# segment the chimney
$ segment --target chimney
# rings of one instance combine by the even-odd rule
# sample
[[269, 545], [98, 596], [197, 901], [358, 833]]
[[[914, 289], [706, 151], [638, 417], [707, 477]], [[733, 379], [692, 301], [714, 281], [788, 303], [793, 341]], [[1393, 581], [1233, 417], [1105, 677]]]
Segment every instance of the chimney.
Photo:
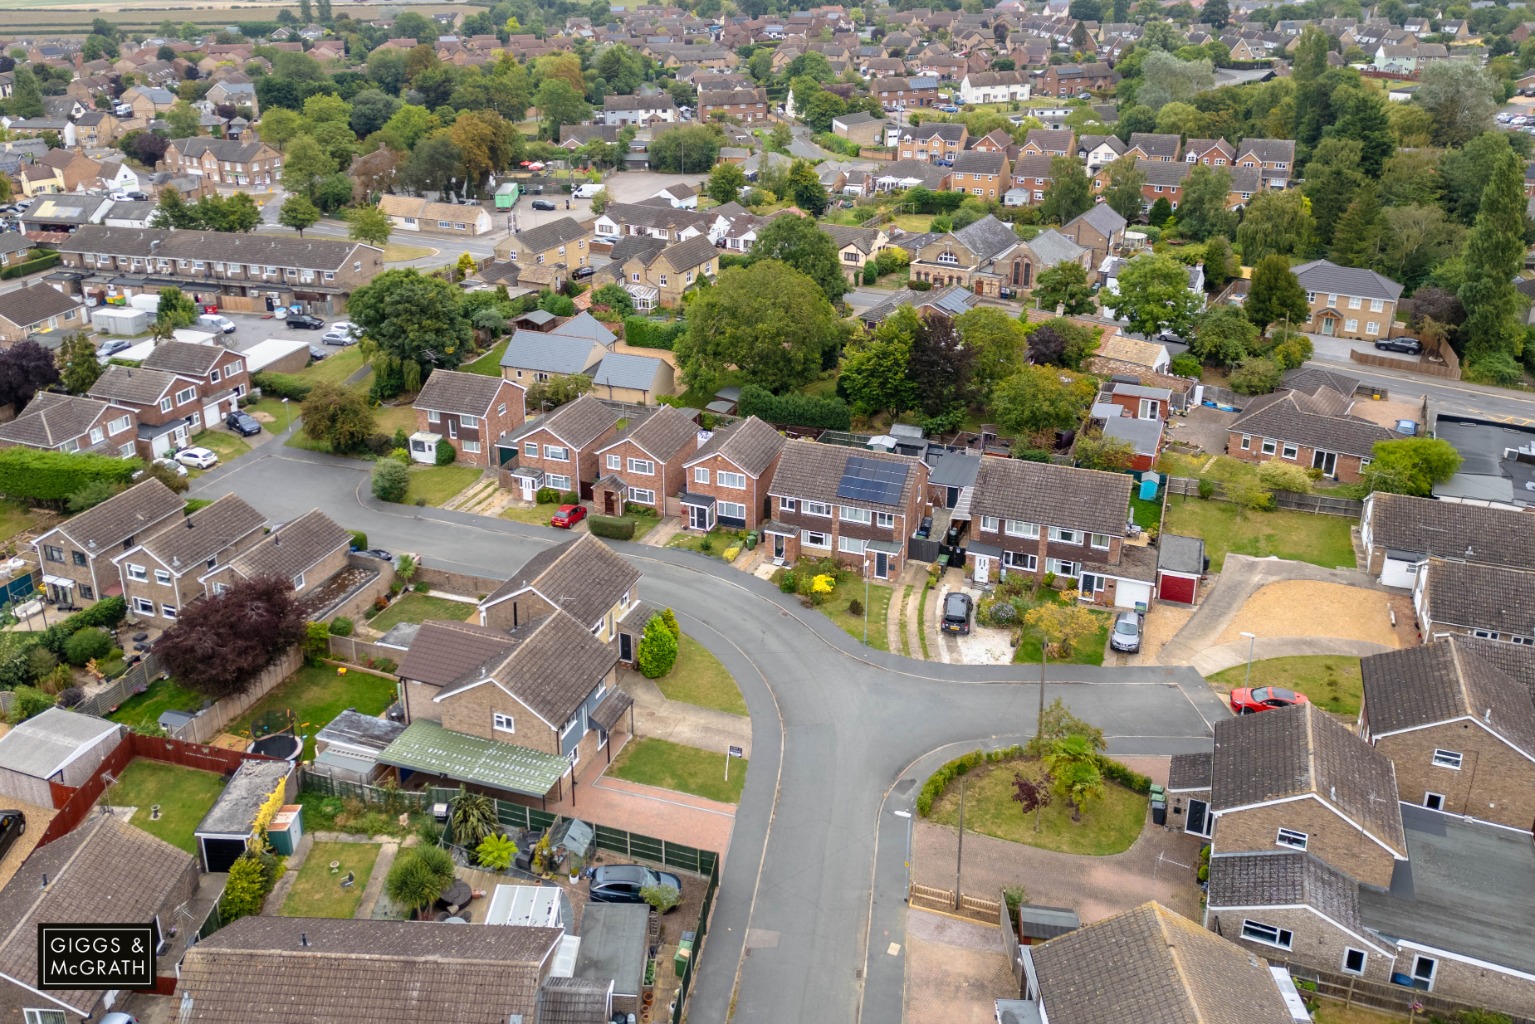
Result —
[[301, 947], [308, 947], [309, 945], [306, 932], [301, 932], [301, 939], [300, 941]]

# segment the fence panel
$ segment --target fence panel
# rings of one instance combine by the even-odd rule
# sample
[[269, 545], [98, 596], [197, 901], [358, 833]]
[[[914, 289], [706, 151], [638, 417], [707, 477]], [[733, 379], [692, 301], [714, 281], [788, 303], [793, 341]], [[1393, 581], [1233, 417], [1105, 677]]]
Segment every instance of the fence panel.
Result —
[[[1286, 491], [1273, 491], [1274, 506], [1282, 509], [1359, 519], [1362, 515], [1363, 501], [1320, 494], [1304, 494]], [[1167, 493], [1196, 498], [1199, 494], [1199, 479], [1171, 477], [1166, 480]], [[1231, 501], [1220, 481], [1212, 481], [1214, 489], [1210, 500]]]
[[391, 813], [401, 813], [407, 810], [423, 812], [430, 807], [431, 796], [427, 792], [403, 790], [386, 787], [379, 787], [338, 779], [301, 769], [301, 789], [331, 797], [356, 800], [367, 806], [382, 806]]
[[[1380, 983], [1293, 963], [1285, 963], [1286, 968], [1296, 981], [1315, 986], [1316, 995], [1351, 1005], [1357, 1005], [1393, 1014], [1455, 1019], [1463, 1012], [1483, 1010], [1483, 1007], [1458, 1001], [1419, 989]], [[1512, 1024], [1535, 1024], [1535, 1018], [1504, 1013]]]
[[1392, 369], [1410, 373], [1457, 380], [1462, 377], [1458, 365], [1441, 364], [1430, 362], [1425, 359], [1410, 359], [1396, 358], [1350, 349], [1349, 354], [1350, 361], [1369, 366]]
[[303, 657], [301, 649], [295, 646], [279, 658], [274, 664], [264, 671], [254, 684], [245, 692], [222, 699], [193, 718], [174, 734], [175, 738], [194, 743], [208, 743], [224, 730], [227, 724], [237, 718], [298, 669], [302, 663]]

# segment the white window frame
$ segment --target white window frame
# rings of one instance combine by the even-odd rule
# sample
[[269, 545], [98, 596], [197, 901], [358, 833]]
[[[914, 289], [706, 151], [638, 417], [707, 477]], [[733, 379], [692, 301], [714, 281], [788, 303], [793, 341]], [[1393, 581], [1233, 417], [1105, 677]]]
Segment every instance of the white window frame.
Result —
[[1046, 564], [1047, 571], [1055, 573], [1059, 577], [1075, 579], [1081, 569], [1077, 562], [1054, 558], [1048, 558]]
[[804, 504], [803, 514], [810, 516], [830, 519], [833, 515], [833, 508], [829, 503], [816, 501], [807, 500]]
[[1023, 553], [1004, 550], [1003, 555], [1003, 569], [1017, 569], [1021, 571], [1036, 572], [1038, 565], [1037, 555], [1030, 553]]
[[1081, 531], [1064, 528], [1051, 527], [1049, 531], [1049, 541], [1055, 543], [1060, 543], [1075, 546], [1080, 546], [1082, 542], [1082, 536]]
[[1273, 455], [1277, 450], [1277, 443], [1275, 439], [1267, 438], [1263, 438], [1260, 447], [1261, 453], [1265, 455]]
[[515, 734], [515, 720], [514, 716], [505, 714], [498, 712], [492, 712], [492, 730], [511, 734]]
[[1432, 810], [1439, 811], [1443, 810], [1445, 803], [1445, 795], [1426, 790], [1422, 804], [1426, 808]]
[[428, 410], [427, 412], [426, 419], [429, 424], [434, 424], [439, 423], [441, 418], [438, 410]]
[[294, 576], [292, 580], [293, 588], [295, 592], [300, 591], [305, 588], [306, 582], [304, 573], [300, 572]]
[[1294, 461], [1298, 456], [1298, 447], [1295, 443], [1283, 443], [1281, 451], [1281, 458]]
[[539, 446], [537, 442], [528, 441], [524, 443], [523, 448], [524, 457], [537, 459], [539, 456]]
[[543, 456], [546, 461], [570, 462], [570, 451], [568, 447], [556, 445], [545, 444], [543, 447]]
[[1039, 524], [1017, 520], [1007, 519], [1004, 523], [1004, 533], [1008, 536], [1037, 540], [1039, 536]]
[[1240, 936], [1246, 940], [1286, 950], [1293, 949], [1293, 930], [1269, 925], [1249, 919], [1244, 919], [1240, 931]]
[[147, 582], [148, 576], [148, 572], [145, 567], [132, 563], [126, 563], [126, 574], [130, 580], [140, 582]]
[[1111, 543], [1111, 538], [1107, 534], [1089, 534], [1090, 548], [1097, 550], [1109, 550]]
[[849, 537], [844, 535], [838, 537], [838, 550], [843, 553], [858, 555], [863, 555], [866, 549], [867, 541], [857, 538]]
[[605, 459], [606, 469], [610, 471], [617, 471], [621, 470], [622, 464], [622, 457], [616, 454], [608, 454]]
[[68, 1016], [64, 1011], [50, 1008], [40, 1009], [27, 1008], [23, 1010], [24, 1018], [24, 1024], [68, 1024]]
[[[694, 484], [708, 485], [710, 482], [710, 470], [706, 467], [695, 467], [693, 474]], [[783, 499], [787, 501], [792, 501], [792, 499]]]
[[[1411, 978], [1415, 981], [1422, 981], [1427, 983], [1426, 991], [1432, 991], [1437, 971], [1437, 958], [1420, 954], [1414, 956]], [[1426, 976], [1420, 972], [1420, 965], [1426, 961], [1428, 968]]]
[[841, 521], [867, 525], [872, 522], [872, 514], [870, 510], [843, 505], [839, 508], [839, 517]]
[[[1366, 951], [1346, 946], [1340, 964], [1340, 970], [1344, 973], [1359, 976], [1363, 976], [1366, 972], [1368, 961], [1368, 955]], [[1358, 967], [1352, 969], [1349, 965], [1351, 955], [1358, 955]]]
[[887, 529], [894, 529], [894, 514], [886, 512], [877, 512], [875, 515], [875, 524], [878, 528]]
[[177, 616], [177, 610], [176, 606], [166, 604], [162, 604], [161, 609], [161, 617], [170, 620], [175, 620]]
[[1463, 753], [1441, 749], [1435, 749], [1431, 759], [1433, 766], [1447, 768], [1458, 771], [1463, 768]]
[[1281, 827], [1277, 829], [1275, 844], [1279, 846], [1297, 850], [1306, 850], [1309, 842], [1309, 834], [1288, 828]]
[[1000, 523], [999, 517], [994, 516], [987, 516], [983, 515], [980, 520], [980, 528], [982, 532], [997, 533]]
[[133, 597], [133, 603], [135, 612], [145, 615], [153, 615], [155, 610], [155, 606], [153, 601], [144, 597]]
[[477, 441], [468, 441], [466, 440], [461, 442], [461, 447], [464, 453], [469, 454], [477, 454], [482, 451], [481, 442]]
[[628, 472], [639, 475], [651, 476], [655, 474], [655, 464], [652, 460], [644, 459], [629, 458], [627, 461]]
[[154, 570], [155, 582], [160, 585], [167, 586], [171, 585], [172, 579], [171, 573], [167, 570], [161, 569]]
[[801, 539], [802, 546], [808, 548], [830, 550], [831, 546], [830, 535], [820, 531], [802, 530]]
[[571, 490], [571, 479], [569, 475], [555, 474], [546, 474], [545, 485], [558, 490], [567, 492]]
[[1251, 446], [1251, 435], [1243, 434], [1240, 440], [1240, 449], [1244, 451], [1250, 450]]
[[780, 512], [793, 512], [798, 510], [798, 499], [790, 497], [781, 497], [779, 500], [779, 506]]
[[651, 489], [645, 489], [630, 487], [627, 491], [627, 500], [638, 504], [655, 505], [655, 491]]
[[745, 520], [746, 516], [746, 505], [742, 503], [718, 501], [716, 505], [716, 518], [725, 518]]
[[746, 488], [746, 475], [722, 470], [716, 473], [716, 484], [724, 488], [741, 490]]

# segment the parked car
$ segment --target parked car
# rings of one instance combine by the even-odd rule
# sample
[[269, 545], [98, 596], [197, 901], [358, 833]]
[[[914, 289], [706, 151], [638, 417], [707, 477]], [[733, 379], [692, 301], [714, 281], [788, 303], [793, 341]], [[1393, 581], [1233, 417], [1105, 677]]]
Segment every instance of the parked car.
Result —
[[318, 361], [325, 359], [330, 354], [323, 346], [311, 344], [309, 347], [309, 355], [313, 360]]
[[1413, 355], [1421, 355], [1423, 348], [1422, 343], [1416, 338], [1402, 336], [1375, 341], [1375, 347], [1379, 350], [1397, 352]]
[[221, 315], [215, 314], [205, 314], [197, 318], [196, 326], [204, 329], [226, 334], [233, 333], [237, 330], [237, 325], [231, 320]]
[[588, 266], [575, 268], [571, 273], [571, 278], [575, 280], [582, 280], [594, 276], [596, 268]]
[[387, 550], [383, 549], [375, 548], [362, 549], [352, 548], [352, 552], [365, 556], [379, 559], [388, 562], [392, 562], [394, 558], [393, 554]]
[[1267, 686], [1255, 688], [1242, 687], [1233, 689], [1230, 694], [1230, 704], [1234, 712], [1240, 715], [1309, 703], [1308, 698], [1298, 692], [1280, 687]]
[[139, 1024], [138, 1018], [121, 1011], [114, 1011], [105, 1015], [101, 1020], [100, 1024]]
[[262, 430], [260, 423], [251, 415], [243, 411], [236, 410], [229, 413], [225, 418], [224, 422], [227, 427], [247, 437], [259, 434]]
[[324, 333], [321, 338], [321, 342], [325, 345], [338, 346], [348, 346], [356, 343], [357, 338], [349, 331], [332, 328]]
[[108, 363], [112, 356], [132, 347], [132, 341], [122, 338], [112, 338], [103, 342], [97, 349], [98, 361], [104, 365]]
[[1142, 618], [1137, 612], [1125, 611], [1117, 616], [1110, 638], [1110, 646], [1112, 650], [1128, 653], [1139, 653], [1142, 633]]
[[347, 320], [337, 320], [330, 323], [330, 330], [336, 330], [347, 331], [355, 338], [360, 339], [362, 332], [362, 328], [354, 322]]
[[957, 113], [959, 109], [958, 105], [948, 104], [940, 105], [939, 110], [945, 113]]
[[184, 477], [188, 475], [188, 471], [186, 467], [173, 459], [167, 458], [158, 458], [153, 460], [154, 464], [165, 468], [179, 476]]
[[554, 211], [558, 208], [556, 203], [551, 200], [538, 199], [532, 201], [531, 205], [533, 210], [540, 211]]
[[316, 330], [322, 330], [325, 326], [325, 321], [309, 314], [298, 313], [290, 314], [285, 318], [284, 322], [288, 327]]
[[174, 456], [175, 460], [185, 466], [201, 469], [209, 469], [218, 464], [218, 455], [209, 449], [199, 446], [192, 446], [176, 452]]
[[567, 529], [572, 528], [586, 517], [587, 511], [584, 505], [562, 505], [551, 517], [550, 523], [552, 527]]
[[942, 632], [967, 635], [971, 632], [970, 618], [973, 607], [973, 599], [966, 593], [955, 591], [945, 595], [943, 606], [943, 611], [940, 628]]
[[26, 831], [26, 822], [25, 815], [19, 810], [0, 810], [0, 858], [3, 858], [10, 848]]
[[589, 875], [589, 901], [595, 903], [619, 903], [636, 904], [645, 902], [640, 894], [644, 888], [656, 886], [667, 886], [682, 892], [682, 881], [677, 875], [667, 872], [659, 872], [637, 864], [623, 865], [604, 865], [594, 868]]

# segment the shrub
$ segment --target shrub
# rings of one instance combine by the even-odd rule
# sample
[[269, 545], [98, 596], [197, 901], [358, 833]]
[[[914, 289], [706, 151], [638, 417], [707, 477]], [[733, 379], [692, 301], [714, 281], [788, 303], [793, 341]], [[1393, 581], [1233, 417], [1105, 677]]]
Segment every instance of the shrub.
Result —
[[665, 675], [673, 668], [679, 649], [678, 638], [668, 627], [660, 615], [653, 615], [645, 626], [637, 651], [637, 666], [646, 678], [655, 679]]
[[261, 860], [248, 854], [236, 860], [230, 868], [223, 893], [219, 903], [220, 918], [226, 924], [241, 917], [259, 915], [262, 909], [266, 893], [266, 870]]
[[581, 504], [581, 499], [579, 494], [576, 491], [566, 492], [559, 497], [562, 504], [577, 505]]
[[62, 503], [71, 496], [93, 485], [126, 485], [140, 466], [139, 462], [113, 456], [40, 450], [22, 447], [0, 449], [0, 493], [13, 498], [38, 502]]
[[864, 615], [864, 608], [861, 601], [855, 597], [849, 601], [847, 608], [849, 614], [856, 617]]
[[372, 667], [378, 671], [388, 674], [392, 674], [397, 670], [398, 666], [396, 661], [387, 657], [374, 659]]
[[83, 666], [91, 660], [104, 658], [112, 648], [112, 637], [104, 630], [96, 627], [87, 627], [75, 633], [65, 642], [64, 649], [65, 660], [77, 667]]
[[834, 397], [820, 397], [794, 393], [777, 396], [756, 384], [746, 384], [742, 388], [738, 411], [742, 417], [754, 415], [772, 424], [840, 430], [848, 430], [851, 425], [851, 411], [842, 399]]
[[349, 533], [351, 537], [351, 547], [360, 550], [366, 549], [370, 547], [367, 534], [362, 531], [350, 530]]
[[296, 375], [271, 372], [258, 372], [251, 375], [252, 384], [261, 390], [263, 395], [289, 399], [293, 401], [301, 401], [306, 398], [314, 386], [311, 380]]
[[497, 871], [507, 870], [517, 852], [516, 844], [509, 837], [499, 833], [492, 833], [486, 835], [477, 846], [475, 852], [477, 861], [480, 866]]
[[329, 634], [344, 637], [350, 636], [354, 633], [355, 625], [352, 619], [345, 617], [338, 617], [329, 624]]
[[877, 265], [873, 262], [867, 262], [864, 266], [862, 272], [862, 281], [864, 285], [869, 286], [877, 284], [879, 275]]
[[1110, 758], [1099, 756], [1099, 771], [1103, 778], [1117, 783], [1132, 791], [1143, 795], [1149, 793], [1151, 784], [1150, 778], [1132, 770], [1123, 764]]
[[57, 699], [57, 706], [64, 708], [72, 708], [78, 706], [85, 698], [85, 691], [77, 686], [70, 686], [61, 691]]
[[794, 569], [785, 569], [780, 571], [776, 580], [779, 590], [783, 593], [796, 593], [797, 579]]
[[303, 644], [306, 661], [312, 665], [318, 665], [329, 653], [329, 631], [327, 625], [322, 622], [307, 622], [305, 626], [305, 631]]
[[661, 612], [661, 618], [668, 629], [680, 640], [682, 633], [674, 612], [672, 608], [668, 607]]
[[1277, 388], [1281, 380], [1282, 370], [1274, 360], [1267, 358], [1250, 356], [1243, 359], [1229, 377], [1229, 386], [1235, 392], [1247, 395], [1258, 395], [1269, 394]]
[[446, 438], [439, 438], [436, 445], [434, 459], [435, 465], [440, 467], [450, 465], [456, 460], [458, 451]]
[[12, 692], [13, 698], [7, 721], [12, 725], [16, 725], [47, 710], [55, 704], [55, 698], [39, 689], [29, 686], [18, 686]]
[[630, 316], [623, 319], [624, 341], [632, 347], [671, 350], [677, 338], [686, 331], [686, 323], [683, 319], [664, 323], [655, 322], [645, 317]]
[[641, 889], [640, 897], [658, 913], [664, 913], [676, 907], [681, 901], [681, 894], [679, 890], [669, 885], [648, 885]]
[[372, 490], [375, 497], [385, 502], [403, 503], [407, 495], [409, 483], [406, 467], [394, 459], [387, 459], [375, 463], [371, 481]]
[[1015, 915], [1020, 907], [1028, 901], [1028, 893], [1026, 887], [1019, 885], [1004, 887], [1003, 892], [1005, 902], [1010, 914]]
[[1269, 461], [1258, 467], [1258, 480], [1269, 489], [1289, 491], [1297, 493], [1309, 493], [1312, 489], [1312, 479], [1308, 472], [1301, 466], [1280, 461]]
[[555, 504], [559, 502], [560, 496], [558, 489], [550, 487], [541, 487], [536, 491], [535, 500], [537, 504]]
[[1174, 375], [1191, 378], [1196, 380], [1200, 379], [1202, 372], [1202, 365], [1198, 358], [1184, 351], [1170, 361], [1170, 370]]
[[1198, 479], [1198, 497], [1205, 500], [1213, 498], [1216, 492], [1216, 484], [1213, 480], [1205, 478]]
[[633, 539], [635, 531], [635, 523], [631, 520], [597, 515], [593, 515], [586, 518], [591, 533], [596, 536], [608, 539], [629, 541]]

